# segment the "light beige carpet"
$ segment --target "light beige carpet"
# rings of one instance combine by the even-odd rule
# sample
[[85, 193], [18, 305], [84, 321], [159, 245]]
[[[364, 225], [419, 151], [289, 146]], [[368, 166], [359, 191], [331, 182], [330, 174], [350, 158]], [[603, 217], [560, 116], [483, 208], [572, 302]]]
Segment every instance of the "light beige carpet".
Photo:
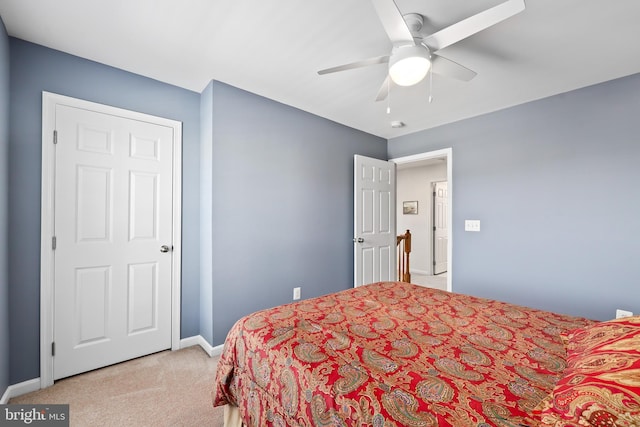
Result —
[[70, 425], [79, 427], [94, 426], [142, 427], [147, 426], [202, 426], [223, 427], [223, 407], [212, 408], [211, 395], [218, 357], [210, 358], [198, 345], [174, 352], [166, 351], [57, 381], [51, 387], [11, 399], [11, 404], [70, 404]]

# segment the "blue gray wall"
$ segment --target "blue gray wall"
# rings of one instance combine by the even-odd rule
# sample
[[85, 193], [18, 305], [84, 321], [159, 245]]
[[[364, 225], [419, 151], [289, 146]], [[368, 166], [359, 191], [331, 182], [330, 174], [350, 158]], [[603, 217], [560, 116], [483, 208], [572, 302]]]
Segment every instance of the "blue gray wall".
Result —
[[183, 190], [182, 337], [197, 335], [199, 331], [199, 220], [200, 95], [196, 93], [10, 37], [11, 103], [10, 109], [9, 168], [9, 240], [11, 249], [9, 256], [10, 349], [11, 384], [39, 377], [40, 232], [41, 142], [41, 116], [42, 90], [181, 121], [183, 125]]
[[10, 357], [9, 314], [8, 294], [9, 290], [8, 259], [9, 244], [8, 239], [8, 183], [9, 176], [8, 172], [9, 160], [8, 156], [9, 134], [9, 109], [10, 101], [9, 76], [10, 66], [9, 39], [3, 22], [0, 17], [0, 398], [9, 384]]
[[291, 302], [293, 287], [301, 287], [302, 299], [350, 288], [353, 282], [353, 154], [359, 154], [386, 159], [386, 140], [355, 130], [273, 101], [214, 81], [213, 90], [212, 220], [213, 345], [222, 344], [229, 329], [238, 318], [255, 310]]
[[[453, 146], [453, 290], [545, 309], [604, 320], [614, 317], [616, 307], [640, 313], [640, 119], [640, 74], [631, 76], [418, 133], [393, 139], [388, 142], [388, 153], [391, 158]], [[464, 232], [464, 219], [481, 219], [481, 233]]]

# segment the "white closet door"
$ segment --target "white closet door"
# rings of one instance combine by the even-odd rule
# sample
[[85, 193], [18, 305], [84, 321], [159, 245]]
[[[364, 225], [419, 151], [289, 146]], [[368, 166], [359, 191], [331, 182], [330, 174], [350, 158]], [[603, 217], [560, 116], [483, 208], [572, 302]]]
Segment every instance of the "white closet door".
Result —
[[64, 105], [57, 105], [55, 113], [57, 140], [55, 159], [55, 234], [56, 238], [54, 288], [54, 379], [61, 378], [166, 349], [171, 348], [172, 236], [172, 175], [174, 134], [171, 127]]

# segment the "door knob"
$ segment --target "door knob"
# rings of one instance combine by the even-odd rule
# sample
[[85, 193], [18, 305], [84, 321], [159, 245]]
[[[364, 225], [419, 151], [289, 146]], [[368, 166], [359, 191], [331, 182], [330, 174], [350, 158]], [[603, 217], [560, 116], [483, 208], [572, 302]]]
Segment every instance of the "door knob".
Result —
[[162, 245], [160, 248], [160, 252], [165, 253], [169, 252], [170, 249], [169, 246], [165, 245]]
[[360, 237], [358, 238], [354, 238], [353, 241], [359, 243], [363, 243], [364, 241], [364, 239]]

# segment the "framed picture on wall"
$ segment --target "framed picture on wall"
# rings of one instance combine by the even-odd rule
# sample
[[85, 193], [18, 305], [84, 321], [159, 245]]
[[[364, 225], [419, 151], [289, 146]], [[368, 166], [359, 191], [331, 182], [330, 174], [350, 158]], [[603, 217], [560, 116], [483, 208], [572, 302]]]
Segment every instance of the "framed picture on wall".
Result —
[[404, 201], [403, 204], [403, 214], [418, 214], [418, 201]]

